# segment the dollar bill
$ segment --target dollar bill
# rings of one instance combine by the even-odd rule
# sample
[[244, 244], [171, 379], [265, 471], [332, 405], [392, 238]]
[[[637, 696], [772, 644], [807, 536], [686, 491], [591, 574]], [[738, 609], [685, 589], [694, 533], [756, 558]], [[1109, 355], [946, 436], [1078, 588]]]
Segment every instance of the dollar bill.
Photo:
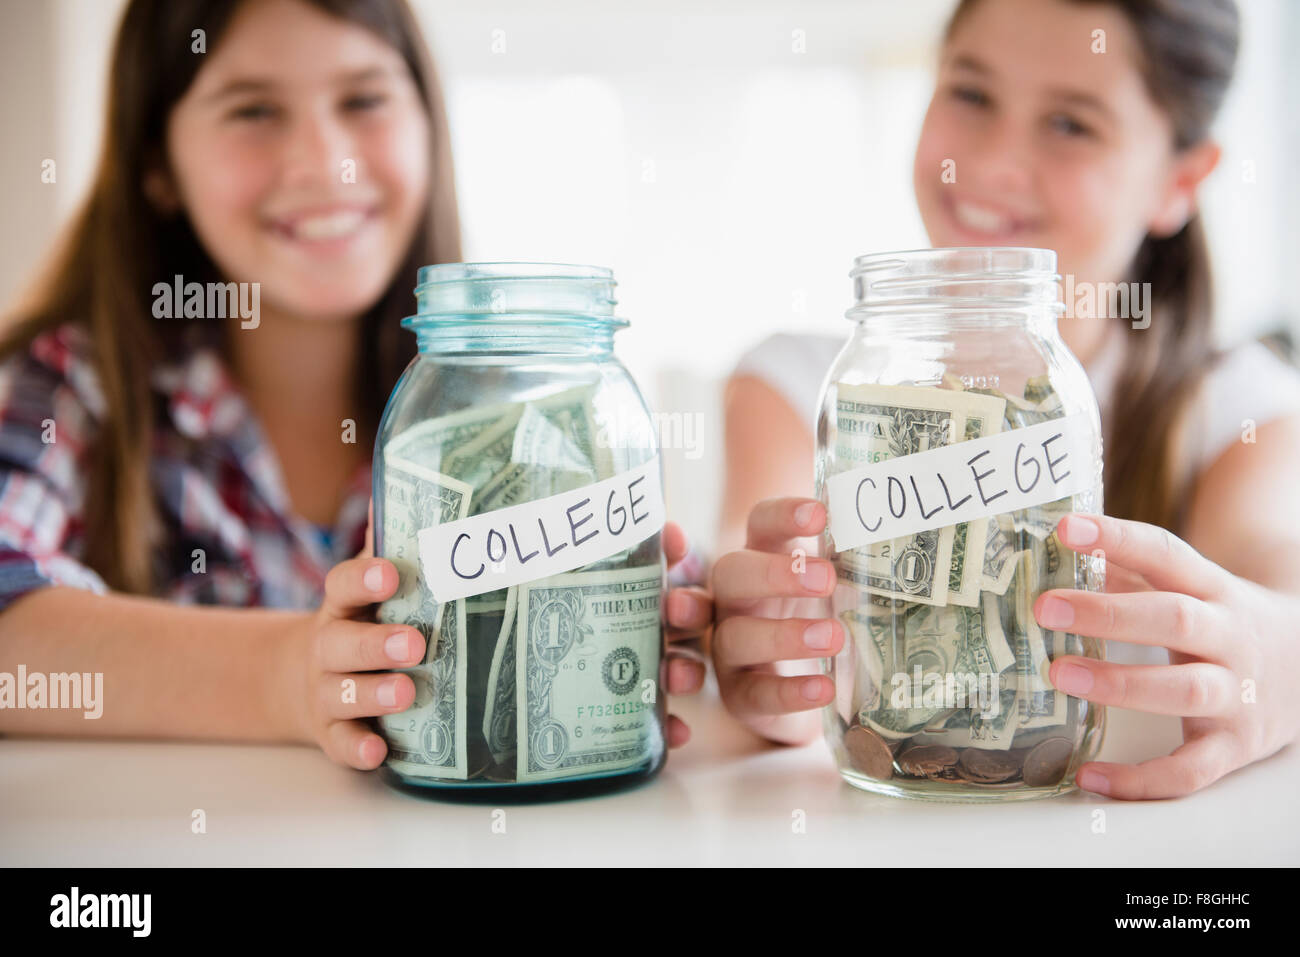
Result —
[[495, 644], [486, 689], [486, 704], [482, 728], [488, 746], [497, 764], [504, 765], [514, 757], [517, 743], [516, 724], [516, 683], [515, 642], [517, 587], [508, 588], [502, 623]]
[[421, 528], [466, 517], [471, 502], [469, 485], [416, 464], [386, 457], [384, 465], [385, 496], [379, 554], [394, 563], [399, 573], [399, 586], [394, 595], [379, 606], [376, 616], [379, 622], [407, 624], [418, 629], [426, 640], [426, 655], [416, 674], [430, 690], [430, 698], [402, 713], [379, 718], [389, 744], [388, 765], [405, 774], [423, 777], [463, 778], [467, 777], [465, 712], [467, 688], [465, 645], [465, 616], [463, 601], [439, 603], [433, 597], [419, 569], [417, 536]]
[[389, 748], [386, 764], [397, 772], [416, 778], [465, 779], [469, 776], [466, 717], [466, 619], [462, 599], [446, 603], [438, 633], [438, 654], [420, 668], [414, 669], [418, 699], [409, 709], [399, 713], [379, 717]]
[[[907, 386], [856, 385], [840, 383], [836, 388], [836, 461], [844, 469], [918, 453], [1001, 430], [1005, 401], [965, 391]], [[864, 592], [933, 605], [958, 604], [976, 607], [987, 536], [985, 521], [925, 531], [839, 553], [840, 577]]]
[[662, 746], [655, 701], [661, 645], [660, 608], [662, 577], [661, 564], [610, 571], [566, 574], [518, 586], [515, 639], [517, 714], [517, 780], [533, 781], [600, 774], [636, 766], [652, 758]]
[[517, 403], [470, 407], [447, 415], [420, 421], [390, 438], [385, 445], [385, 456], [455, 475], [457, 471], [442, 461], [447, 454], [471, 443], [485, 431], [506, 422], [517, 421], [522, 409]]
[[416, 464], [385, 456], [384, 471], [384, 505], [378, 555], [394, 563], [399, 575], [399, 585], [394, 595], [380, 605], [377, 612], [377, 620], [384, 623], [408, 624], [420, 630], [428, 645], [430, 655], [436, 649], [441, 608], [424, 581], [419, 565], [418, 534], [420, 529], [464, 518], [470, 513], [471, 487], [456, 479]]

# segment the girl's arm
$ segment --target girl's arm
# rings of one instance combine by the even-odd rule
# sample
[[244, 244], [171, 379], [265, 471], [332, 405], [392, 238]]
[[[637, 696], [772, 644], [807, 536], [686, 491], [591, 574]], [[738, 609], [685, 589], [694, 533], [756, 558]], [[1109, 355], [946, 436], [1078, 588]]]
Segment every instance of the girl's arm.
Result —
[[326, 577], [322, 606], [311, 612], [178, 606], [159, 600], [54, 586], [28, 593], [0, 613], [0, 671], [16, 675], [20, 664], [30, 674], [103, 674], [102, 717], [87, 720], [82, 710], [0, 709], [0, 731], [30, 734], [312, 742], [337, 762], [366, 770], [380, 765], [387, 746], [364, 719], [406, 710], [416, 697], [409, 676], [390, 672], [418, 664], [425, 656], [426, 640], [413, 626], [367, 622], [371, 607], [396, 592], [400, 576], [391, 562], [364, 555], [336, 564]]
[[87, 719], [84, 709], [0, 709], [0, 732], [60, 736], [183, 738], [310, 742], [290, 681], [293, 654], [299, 647], [311, 613], [176, 605], [160, 600], [57, 586], [31, 591], [0, 613], [0, 670], [16, 677], [21, 664], [28, 674], [102, 674], [101, 716]]
[[1300, 497], [1295, 492], [1300, 483], [1300, 415], [1270, 421], [1256, 429], [1253, 442], [1241, 441], [1222, 453], [1197, 481], [1189, 513], [1185, 539], [1199, 551], [1235, 574], [1281, 592], [1300, 593]]
[[724, 396], [725, 436], [725, 465], [721, 525], [715, 551], [719, 554], [746, 546], [746, 523], [751, 511], [758, 502], [772, 497], [813, 495], [814, 438], [811, 428], [776, 390], [757, 377], [740, 375], [729, 379]]

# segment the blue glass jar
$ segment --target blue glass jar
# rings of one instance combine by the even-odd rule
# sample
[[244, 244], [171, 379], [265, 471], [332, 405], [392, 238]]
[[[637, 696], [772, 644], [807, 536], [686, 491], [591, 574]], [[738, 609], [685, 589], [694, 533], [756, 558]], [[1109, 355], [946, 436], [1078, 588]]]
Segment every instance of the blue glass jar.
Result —
[[374, 554], [392, 560], [400, 574], [399, 590], [377, 610], [379, 621], [413, 624], [429, 642], [424, 662], [407, 672], [416, 683], [417, 699], [407, 711], [377, 719], [389, 748], [384, 775], [396, 786], [446, 794], [514, 791], [538, 798], [602, 789], [649, 777], [661, 768], [666, 754], [662, 601], [666, 576], [660, 541], [663, 513], [660, 461], [651, 416], [635, 383], [613, 352], [614, 333], [628, 323], [614, 315], [613, 273], [598, 267], [532, 263], [477, 263], [429, 265], [418, 272], [417, 314], [402, 321], [417, 336], [418, 352], [393, 390], [379, 428], [374, 458]]

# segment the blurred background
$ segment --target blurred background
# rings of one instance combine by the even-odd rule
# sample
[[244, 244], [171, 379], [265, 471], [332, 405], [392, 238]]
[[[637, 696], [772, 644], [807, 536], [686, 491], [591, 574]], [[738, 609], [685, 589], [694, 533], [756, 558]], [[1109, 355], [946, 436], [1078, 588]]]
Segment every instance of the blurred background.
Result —
[[[847, 332], [851, 259], [863, 253], [928, 245], [912, 199], [911, 158], [931, 87], [939, 35], [953, 0], [664, 0], [612, 3], [593, 0], [414, 0], [441, 71], [448, 99], [467, 260], [541, 260], [609, 265], [619, 281], [620, 313], [632, 321], [617, 348], [654, 407], [688, 429], [666, 456], [670, 513], [707, 549], [715, 524], [721, 454], [720, 384], [743, 350], [775, 331]], [[1225, 155], [1207, 190], [1204, 208], [1217, 265], [1219, 336], [1224, 343], [1296, 326], [1300, 319], [1297, 163], [1300, 147], [1300, 71], [1288, 60], [1300, 46], [1300, 4], [1289, 0], [1239, 0], [1245, 29], [1237, 76], [1218, 127]], [[17, 294], [88, 186], [98, 150], [108, 55], [122, 0], [0, 0], [0, 124], [5, 136], [0, 161], [0, 302]], [[57, 160], [57, 183], [41, 183], [42, 160]]]

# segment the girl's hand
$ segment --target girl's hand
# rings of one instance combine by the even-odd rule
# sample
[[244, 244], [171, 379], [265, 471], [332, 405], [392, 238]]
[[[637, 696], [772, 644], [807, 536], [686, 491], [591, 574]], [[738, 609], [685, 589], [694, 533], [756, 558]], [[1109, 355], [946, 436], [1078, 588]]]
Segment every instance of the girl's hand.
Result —
[[1081, 788], [1121, 799], [1151, 799], [1181, 796], [1205, 787], [1231, 771], [1272, 754], [1300, 736], [1300, 713], [1295, 690], [1300, 684], [1299, 601], [1236, 576], [1199, 554], [1191, 546], [1159, 526], [1096, 515], [1073, 514], [1062, 519], [1056, 531], [1064, 545], [1087, 555], [1101, 550], [1107, 562], [1107, 594], [1059, 588], [1042, 593], [1034, 605], [1035, 618], [1042, 626], [1105, 639], [1166, 646], [1172, 664], [1153, 666], [1126, 665], [1071, 656], [1055, 659], [1048, 675], [1056, 688], [1095, 703], [1183, 717], [1184, 743], [1171, 754], [1134, 765], [1090, 761], [1080, 767], [1076, 780]]
[[[666, 613], [668, 627], [666, 639], [668, 643], [666, 675], [667, 691], [670, 695], [696, 693], [704, 683], [705, 665], [699, 657], [683, 647], [673, 648], [673, 644], [682, 645], [689, 640], [698, 639], [713, 620], [712, 600], [706, 590], [691, 586], [670, 589], [667, 596]], [[689, 549], [685, 534], [676, 523], [669, 522], [664, 525], [661, 541], [668, 568], [672, 568], [687, 556]], [[690, 739], [689, 727], [678, 717], [670, 714], [666, 731], [669, 747], [680, 747]]]
[[[376, 769], [386, 757], [387, 745], [365, 719], [403, 711], [415, 701], [415, 683], [405, 674], [373, 674], [389, 669], [414, 667], [424, 659], [426, 642], [416, 627], [373, 622], [373, 605], [394, 595], [399, 585], [400, 574], [389, 560], [373, 558], [373, 506], [371, 502], [363, 550], [354, 558], [339, 563], [326, 575], [324, 600], [317, 611], [302, 618], [290, 646], [287, 667], [290, 700], [295, 702], [299, 739], [317, 744], [334, 762], [364, 770]], [[345, 682], [356, 682], [350, 689]]]
[[370, 557], [370, 541], [360, 556], [339, 563], [327, 574], [324, 599], [319, 609], [307, 618], [298, 636], [296, 659], [300, 675], [305, 661], [305, 688], [301, 691], [300, 736], [319, 745], [333, 761], [366, 771], [378, 767], [386, 757], [387, 745], [364, 719], [403, 711], [415, 701], [415, 683], [405, 674], [384, 673], [390, 669], [415, 667], [424, 659], [426, 642], [416, 627], [373, 623], [373, 605], [396, 593], [400, 575], [391, 561]]
[[[306, 619], [298, 636], [296, 662], [307, 661], [306, 690], [300, 694], [299, 736], [317, 744], [336, 762], [367, 771], [378, 767], [386, 757], [387, 745], [364, 719], [406, 710], [415, 700], [414, 682], [405, 674], [371, 673], [415, 666], [423, 660], [426, 642], [413, 626], [374, 624], [372, 605], [390, 598], [400, 584], [397, 569], [388, 560], [372, 558], [373, 538], [368, 528], [365, 549], [355, 558], [336, 565], [326, 577], [324, 601], [318, 611]], [[672, 589], [668, 597], [668, 642], [681, 641], [707, 626], [713, 615], [707, 593], [695, 588]], [[666, 670], [669, 695], [693, 693], [703, 684], [704, 665], [688, 655], [674, 655], [670, 648]], [[689, 552], [685, 535], [675, 523], [667, 523], [663, 532], [663, 549], [670, 568]], [[666, 731], [670, 747], [679, 746], [689, 740], [689, 729], [678, 717], [670, 715]], [[355, 694], [344, 694], [346, 680], [355, 681]]]
[[728, 710], [757, 734], [784, 743], [806, 743], [820, 734], [820, 708], [832, 701], [835, 691], [831, 678], [818, 672], [817, 659], [835, 656], [844, 643], [844, 628], [837, 620], [820, 617], [836, 584], [835, 570], [828, 560], [796, 554], [792, 546], [796, 539], [821, 533], [828, 517], [824, 506], [813, 498], [773, 498], [758, 503], [748, 516], [746, 548], [719, 557], [711, 572], [711, 587], [716, 607], [716, 626], [711, 650], [721, 696]]

